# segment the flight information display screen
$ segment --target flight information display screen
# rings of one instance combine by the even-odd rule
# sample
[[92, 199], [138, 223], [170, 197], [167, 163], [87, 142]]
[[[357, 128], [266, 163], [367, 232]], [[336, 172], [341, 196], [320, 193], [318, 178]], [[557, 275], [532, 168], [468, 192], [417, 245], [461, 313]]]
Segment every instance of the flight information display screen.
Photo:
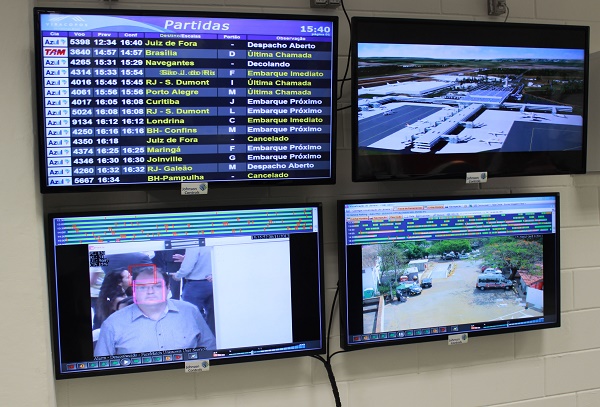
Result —
[[337, 17], [317, 17], [235, 14], [196, 14], [192, 13], [49, 9], [36, 8], [35, 20], [42, 192], [106, 189], [110, 187], [175, 184], [184, 182], [301, 183], [331, 183], [335, 181], [334, 156]]

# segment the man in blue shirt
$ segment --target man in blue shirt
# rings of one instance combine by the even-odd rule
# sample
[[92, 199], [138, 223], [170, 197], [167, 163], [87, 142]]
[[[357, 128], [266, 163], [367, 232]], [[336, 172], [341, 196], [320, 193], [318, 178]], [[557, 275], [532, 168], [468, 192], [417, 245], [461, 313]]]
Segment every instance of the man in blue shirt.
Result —
[[99, 338], [95, 346], [94, 356], [103, 356], [191, 348], [217, 349], [215, 338], [196, 306], [183, 301], [167, 299], [167, 294], [169, 290], [168, 277], [153, 265], [133, 269], [133, 281], [134, 303], [114, 313], [104, 321], [101, 327]]
[[187, 248], [184, 256], [179, 256], [182, 260], [181, 266], [177, 272], [172, 275], [175, 280], [185, 278], [185, 283], [183, 287], [182, 299], [197, 306], [200, 311], [203, 315], [211, 330], [215, 335], [215, 323], [214, 308], [213, 285], [212, 247], [202, 246], [201, 247]]

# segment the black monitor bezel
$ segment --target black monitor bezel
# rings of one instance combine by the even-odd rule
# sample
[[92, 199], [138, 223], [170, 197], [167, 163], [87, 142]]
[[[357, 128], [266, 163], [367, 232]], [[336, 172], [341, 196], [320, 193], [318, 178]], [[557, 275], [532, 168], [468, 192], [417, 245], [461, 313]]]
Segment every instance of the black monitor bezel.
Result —
[[[208, 362], [213, 365], [232, 364], [259, 361], [321, 355], [325, 353], [327, 336], [325, 324], [325, 304], [323, 238], [323, 208], [321, 202], [309, 202], [305, 203], [291, 203], [256, 205], [241, 205], [196, 207], [148, 209], [135, 209], [106, 211], [62, 212], [52, 212], [45, 215], [46, 272], [49, 306], [49, 325], [51, 336], [51, 345], [55, 380], [135, 373], [142, 372], [181, 369], [185, 368], [185, 362], [178, 362], [122, 368], [113, 368], [67, 372], [61, 372], [59, 300], [55, 253], [53, 221], [58, 218], [88, 216], [103, 216], [195, 212], [214, 211], [292, 208], [317, 208], [318, 231], [316, 253], [317, 258], [312, 260], [318, 265], [318, 287], [314, 288], [317, 303], [313, 304], [313, 310], [319, 309], [320, 348], [282, 352], [246, 355], [239, 357], [213, 358]], [[301, 276], [292, 276], [298, 283], [307, 284], [306, 279]], [[85, 297], [89, 295], [84, 291], [80, 294]], [[63, 364], [71, 361], [62, 361]]]
[[[443, 334], [417, 336], [383, 340], [349, 343], [349, 328], [348, 309], [353, 305], [349, 305], [348, 292], [347, 269], [348, 259], [345, 241], [345, 223], [344, 208], [346, 204], [392, 203], [397, 202], [401, 204], [405, 204], [413, 202], [473, 199], [535, 197], [554, 197], [556, 205], [556, 233], [554, 237], [556, 249], [554, 253], [554, 271], [548, 274], [554, 279], [548, 286], [555, 290], [551, 293], [552, 302], [555, 308], [555, 314], [550, 314], [556, 319], [552, 321], [535, 324], [529, 324], [498, 329], [482, 329], [468, 332], [468, 337], [474, 337], [498, 335], [509, 333], [522, 332], [554, 328], [561, 326], [560, 232], [560, 194], [556, 192], [544, 193], [497, 194], [483, 195], [434, 196], [430, 197], [425, 196], [405, 198], [363, 199], [338, 200], [337, 205], [338, 237], [338, 272], [340, 300], [340, 347], [346, 351], [351, 351], [371, 348], [448, 340], [454, 333], [450, 332]], [[474, 323], [480, 323], [485, 321], [470, 321]], [[460, 332], [461, 336], [466, 332]], [[543, 287], [546, 288], [546, 281]]]
[[[589, 26], [444, 20], [372, 17], [352, 17], [351, 51], [352, 93], [351, 97], [352, 181], [359, 182], [436, 179], [464, 179], [469, 172], [487, 172], [487, 177], [503, 177], [578, 174], [586, 173], [587, 145], [590, 28]], [[582, 138], [582, 151], [503, 152], [464, 153], [458, 154], [427, 154], [426, 160], [418, 155], [388, 153], [384, 149], [368, 156], [360, 154], [358, 135], [358, 43], [363, 42], [454, 45], [523, 46], [544, 48], [573, 47], [572, 40], [578, 41], [577, 48], [584, 48], [584, 80]]]
[[224, 18], [290, 20], [310, 20], [331, 22], [333, 26], [332, 52], [331, 93], [331, 132], [330, 136], [331, 144], [330, 158], [331, 176], [327, 178], [281, 179], [263, 180], [211, 181], [210, 186], [220, 188], [275, 186], [327, 185], [336, 183], [337, 139], [337, 79], [339, 31], [338, 27], [339, 17], [330, 15], [299, 15], [268, 13], [264, 14], [237, 12], [211, 12], [169, 10], [99, 9], [48, 7], [33, 7], [34, 42], [35, 106], [34, 116], [37, 121], [37, 149], [39, 172], [39, 187], [42, 194], [77, 192], [139, 191], [176, 190], [181, 188], [182, 182], [166, 182], [154, 183], [146, 182], [126, 184], [116, 184], [88, 185], [82, 184], [67, 186], [47, 186], [48, 170], [44, 152], [46, 147], [45, 142], [43, 111], [42, 79], [40, 15], [57, 13], [74, 14], [123, 15], [158, 16]]

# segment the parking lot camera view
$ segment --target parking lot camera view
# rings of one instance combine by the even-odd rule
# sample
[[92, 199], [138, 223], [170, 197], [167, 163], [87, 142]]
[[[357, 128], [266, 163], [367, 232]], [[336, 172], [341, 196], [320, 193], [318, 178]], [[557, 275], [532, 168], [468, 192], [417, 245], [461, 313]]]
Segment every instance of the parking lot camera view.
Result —
[[[474, 239], [455, 239], [434, 241], [406, 242], [362, 246], [363, 262], [364, 322], [363, 333], [369, 333], [447, 325], [457, 325], [486, 320], [507, 320], [543, 316], [543, 297], [532, 293], [543, 290], [543, 248], [541, 235]], [[383, 310], [379, 310], [379, 296], [384, 296]], [[536, 282], [534, 286], [527, 285], [531, 278]], [[521, 275], [527, 275], [526, 280], [522, 279]]]
[[347, 346], [374, 345], [378, 343], [441, 339], [449, 334], [458, 333], [480, 334], [502, 331], [547, 327], [558, 323], [558, 289], [559, 281], [557, 195], [495, 198], [453, 199], [443, 200], [365, 203], [345, 203], [345, 261], [343, 315]]

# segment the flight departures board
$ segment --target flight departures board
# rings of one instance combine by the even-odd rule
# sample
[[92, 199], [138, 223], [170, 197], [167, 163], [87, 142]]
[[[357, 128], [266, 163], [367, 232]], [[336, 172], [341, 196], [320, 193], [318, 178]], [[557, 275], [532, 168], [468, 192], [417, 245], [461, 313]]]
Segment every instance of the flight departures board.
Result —
[[335, 150], [336, 18], [236, 14], [146, 13], [120, 11], [114, 14], [106, 10], [35, 9], [41, 176], [41, 192], [57, 192], [107, 189], [111, 187], [177, 184], [184, 182], [209, 182], [245, 184], [331, 183], [335, 181]]

